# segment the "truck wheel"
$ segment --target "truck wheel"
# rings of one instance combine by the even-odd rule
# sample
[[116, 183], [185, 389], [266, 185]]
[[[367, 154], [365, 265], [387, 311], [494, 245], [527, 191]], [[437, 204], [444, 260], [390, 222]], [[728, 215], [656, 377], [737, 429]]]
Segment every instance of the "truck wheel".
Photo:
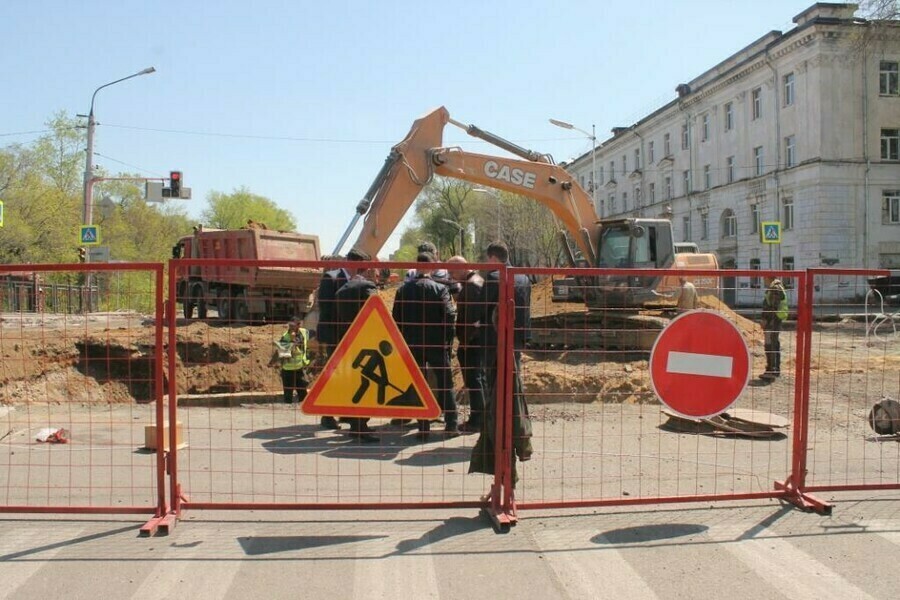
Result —
[[191, 290], [191, 294], [190, 298], [193, 302], [191, 303], [197, 308], [197, 317], [202, 320], [207, 318], [207, 305], [202, 284], [195, 284]]
[[218, 308], [219, 316], [221, 320], [230, 320], [232, 317], [232, 299], [223, 296], [218, 298]]
[[247, 304], [244, 300], [238, 298], [234, 300], [234, 317], [236, 322], [245, 323], [249, 322], [249, 308]]

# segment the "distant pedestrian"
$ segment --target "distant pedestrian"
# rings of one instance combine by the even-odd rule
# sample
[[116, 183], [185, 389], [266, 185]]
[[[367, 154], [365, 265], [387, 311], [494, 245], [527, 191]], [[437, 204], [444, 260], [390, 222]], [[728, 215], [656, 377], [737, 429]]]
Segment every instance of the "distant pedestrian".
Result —
[[484, 288], [484, 280], [477, 272], [465, 266], [466, 258], [454, 255], [448, 262], [461, 264], [460, 269], [449, 271], [458, 290], [455, 298], [457, 307], [456, 335], [458, 343], [456, 356], [462, 373], [470, 408], [470, 415], [468, 421], [460, 425], [460, 431], [471, 433], [479, 432], [482, 428], [486, 382], [485, 377], [485, 360], [483, 326], [485, 321]]
[[788, 308], [785, 288], [781, 280], [772, 276], [764, 276], [766, 288], [764, 295], [762, 315], [762, 325], [764, 332], [764, 346], [766, 357], [766, 369], [761, 377], [765, 379], [773, 379], [780, 376], [781, 351], [780, 344], [780, 334], [782, 323], [788, 316]]
[[303, 401], [306, 395], [308, 382], [306, 376], [306, 368], [310, 362], [308, 351], [309, 332], [300, 326], [300, 320], [294, 317], [288, 324], [286, 330], [277, 342], [278, 348], [277, 354], [272, 360], [280, 360], [283, 388], [283, 402], [292, 405], [295, 393], [299, 403]]
[[[437, 382], [435, 392], [444, 416], [446, 434], [451, 437], [459, 434], [455, 399], [452, 393], [452, 382], [449, 353], [452, 343], [456, 312], [447, 287], [434, 281], [427, 267], [435, 259], [429, 252], [421, 252], [416, 259], [424, 268], [418, 269], [415, 278], [404, 283], [397, 291], [392, 311], [392, 316], [422, 371], [433, 373]], [[430, 422], [419, 420], [419, 433], [423, 438], [430, 432]]]

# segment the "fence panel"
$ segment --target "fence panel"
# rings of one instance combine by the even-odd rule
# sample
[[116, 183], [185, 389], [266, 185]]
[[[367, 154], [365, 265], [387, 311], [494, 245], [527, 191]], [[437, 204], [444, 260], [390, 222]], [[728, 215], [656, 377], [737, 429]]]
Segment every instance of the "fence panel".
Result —
[[822, 269], [812, 271], [812, 302], [815, 320], [810, 347], [809, 398], [810, 406], [806, 487], [810, 490], [900, 488], [900, 412], [895, 413], [897, 421], [879, 419], [884, 436], [876, 432], [869, 421], [873, 408], [886, 397], [900, 402], [900, 307], [873, 283], [878, 276], [888, 276], [887, 272], [875, 271]]
[[[792, 434], [799, 381], [797, 332], [792, 318], [787, 321], [780, 335], [782, 360], [780, 378], [760, 379], [766, 368], [763, 330], [760, 323], [765, 271], [682, 272], [689, 277], [713, 277], [704, 283], [698, 278], [699, 308], [716, 313], [734, 325], [746, 341], [751, 354], [749, 383], [729, 414], [783, 425], [769, 433], [730, 434], [729, 426], [745, 430], [748, 426], [719, 418], [694, 423], [665, 415], [653, 390], [648, 359], [661, 328], [681, 312], [676, 307], [678, 293], [677, 272], [661, 283], [659, 271], [535, 269], [513, 268], [511, 273], [532, 278], [530, 340], [521, 350], [522, 393], [533, 423], [533, 458], [517, 465], [521, 480], [516, 489], [517, 505], [524, 508], [782, 496], [783, 491], [774, 485], [791, 474]], [[643, 297], [653, 306], [639, 311], [617, 306], [629, 298]], [[794, 304], [798, 273], [780, 272]], [[597, 282], [607, 277], [618, 280], [617, 292], [598, 292]], [[585, 311], [585, 300], [596, 305], [607, 302], [607, 309]], [[721, 298], [742, 299], [742, 305], [728, 307]]]
[[[442, 431], [444, 426], [436, 423], [427, 439], [419, 438], [415, 423], [392, 424], [388, 418], [373, 418], [369, 424], [375, 441], [351, 435], [349, 423], [340, 423], [341, 431], [323, 427], [318, 416], [304, 414], [300, 404], [306, 389], [286, 403], [280, 364], [274, 344], [287, 330], [287, 320], [293, 315], [303, 317], [303, 326], [310, 330], [326, 331], [337, 319], [311, 313], [311, 293], [318, 287], [323, 271], [345, 268], [354, 273], [360, 264], [343, 262], [220, 260], [183, 259], [170, 262], [169, 295], [177, 300], [169, 316], [169, 370], [176, 375], [169, 380], [170, 419], [181, 424], [184, 442], [170, 455], [172, 503], [176, 510], [191, 508], [262, 508], [479, 506], [494, 477], [467, 474], [476, 434], [449, 438]], [[378, 263], [380, 288], [377, 292], [390, 310], [407, 268], [416, 264]], [[204, 279], [199, 273], [254, 273], [256, 269], [279, 270], [283, 278], [275, 285], [253, 285]], [[320, 376], [333, 341], [314, 339], [308, 345], [314, 361], [306, 370], [309, 385]], [[464, 386], [459, 369], [454, 369], [455, 390]], [[461, 423], [468, 417], [468, 407], [463, 407]], [[465, 405], [467, 394], [456, 392]]]
[[[8, 265], [3, 268], [42, 277], [43, 281], [81, 279], [89, 272], [97, 283], [99, 308], [118, 302], [121, 310], [74, 315], [67, 312], [4, 312], [0, 324], [0, 483], [0, 512], [164, 513], [166, 506], [160, 433], [149, 440], [157, 450], [147, 449], [147, 426], [155, 425], [163, 417], [162, 312], [162, 264], [131, 264], [127, 265]], [[104, 282], [116, 275], [129, 283], [112, 298]]]

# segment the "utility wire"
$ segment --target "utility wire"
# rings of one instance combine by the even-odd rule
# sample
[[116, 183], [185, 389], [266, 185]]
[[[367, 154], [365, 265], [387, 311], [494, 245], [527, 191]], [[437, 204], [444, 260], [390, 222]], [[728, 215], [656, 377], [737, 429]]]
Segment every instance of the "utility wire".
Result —
[[[143, 131], [214, 137], [251, 139], [319, 143], [368, 144], [390, 144], [398, 142], [396, 140], [355, 139], [345, 138], [329, 138], [286, 136], [262, 135], [222, 132], [152, 128], [104, 123], [106, 127]], [[510, 140], [519, 143], [583, 140], [583, 136], [575, 137], [540, 138], [516, 140]], [[474, 143], [489, 143], [482, 140], [473, 140]], [[459, 141], [454, 141], [449, 144], [459, 143]]]
[[136, 169], [141, 172], [144, 173], [160, 177], [165, 177], [165, 175], [126, 162], [107, 156], [95, 151], [94, 154], [96, 156], [128, 167]]

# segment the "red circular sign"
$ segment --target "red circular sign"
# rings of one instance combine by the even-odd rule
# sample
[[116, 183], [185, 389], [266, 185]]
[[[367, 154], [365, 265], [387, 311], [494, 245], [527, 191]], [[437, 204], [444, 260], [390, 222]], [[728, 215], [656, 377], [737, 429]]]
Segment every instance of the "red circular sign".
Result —
[[673, 411], [683, 416], [695, 418], [710, 417], [721, 413], [731, 406], [745, 390], [750, 378], [750, 353], [745, 340], [735, 325], [717, 313], [698, 309], [681, 315], [665, 327], [656, 340], [650, 356], [650, 371], [653, 390], [662, 402]]

